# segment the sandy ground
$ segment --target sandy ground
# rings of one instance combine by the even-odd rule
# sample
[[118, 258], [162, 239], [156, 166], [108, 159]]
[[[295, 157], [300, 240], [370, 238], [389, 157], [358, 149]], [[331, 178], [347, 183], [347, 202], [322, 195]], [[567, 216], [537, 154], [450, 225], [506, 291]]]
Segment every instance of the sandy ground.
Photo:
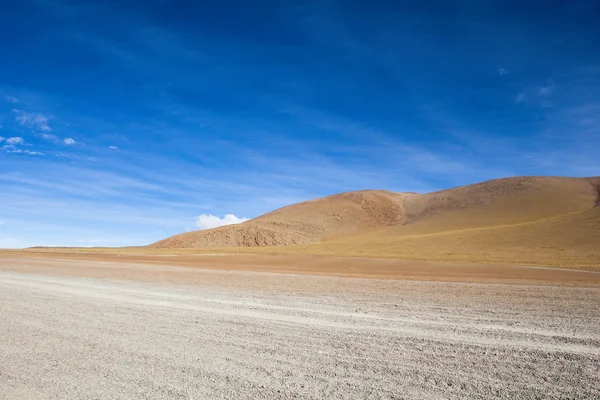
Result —
[[[154, 262], [78, 259], [1, 257], [0, 266], [0, 399], [129, 398], [163, 399], [214, 398], [428, 398], [561, 398], [596, 399], [600, 397], [600, 291], [598, 273], [523, 268], [519, 279], [499, 276], [484, 268], [461, 282], [457, 273], [440, 281], [433, 271], [409, 274], [407, 280], [397, 271], [394, 279], [352, 278], [310, 275], [299, 266], [294, 274], [244, 268], [215, 268], [212, 260], [202, 268]], [[284, 259], [270, 259], [274, 266]], [[253, 261], [264, 266], [260, 258]]]
[[[233, 254], [219, 253], [191, 254], [171, 252], [161, 253], [150, 253], [145, 249], [133, 252], [110, 249], [94, 250], [74, 249], [61, 250], [55, 249], [40, 250], [0, 250], [0, 264], [7, 268], [16, 267], [33, 271], [119, 279], [125, 277], [137, 280], [141, 278], [155, 279], [159, 277], [168, 279], [168, 275], [179, 281], [181, 276], [185, 278], [183, 282], [188, 282], [192, 275], [166, 272], [162, 269], [148, 269], [148, 265], [159, 266], [169, 265], [197, 269], [212, 269], [234, 271], [270, 272], [330, 276], [387, 279], [453, 281], [457, 282], [554, 284], [569, 285], [595, 284], [600, 286], [600, 259], [595, 267], [584, 270], [569, 268], [533, 268], [526, 266], [499, 264], [482, 264], [459, 262], [449, 262], [353, 257], [340, 257], [320, 255], [296, 254]], [[107, 268], [96, 268], [98, 263], [88, 263], [83, 261], [97, 261], [106, 263]], [[131, 268], [135, 264], [141, 264], [141, 268]], [[60, 263], [51, 263], [54, 259]]]

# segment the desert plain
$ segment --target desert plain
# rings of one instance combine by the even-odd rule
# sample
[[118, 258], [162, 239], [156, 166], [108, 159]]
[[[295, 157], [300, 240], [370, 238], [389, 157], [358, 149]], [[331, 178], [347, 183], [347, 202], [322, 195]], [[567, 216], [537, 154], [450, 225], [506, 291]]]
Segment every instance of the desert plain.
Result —
[[563, 398], [594, 399], [600, 396], [600, 275], [599, 271], [519, 266], [269, 254], [207, 255], [129, 252], [35, 251], [3, 251], [0, 260], [0, 398], [12, 399], [107, 398], [185, 399], [210, 398], [371, 398], [376, 399], [435, 398]]

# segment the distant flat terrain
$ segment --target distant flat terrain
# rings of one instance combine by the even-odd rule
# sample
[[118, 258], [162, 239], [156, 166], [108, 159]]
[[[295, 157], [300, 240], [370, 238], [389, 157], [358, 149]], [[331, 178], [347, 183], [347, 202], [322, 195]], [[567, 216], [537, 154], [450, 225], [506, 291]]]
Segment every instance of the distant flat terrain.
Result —
[[[173, 273], [174, 270], [154, 269], [150, 266], [176, 266], [191, 269], [210, 269], [228, 271], [246, 271], [380, 279], [499, 283], [558, 284], [565, 285], [600, 284], [600, 268], [590, 267], [586, 269], [564, 268], [536, 268], [526, 265], [485, 264], [378, 258], [282, 253], [272, 253], [254, 249], [255, 253], [227, 253], [231, 249], [223, 249], [223, 253], [214, 251], [203, 253], [181, 250], [155, 252], [143, 248], [138, 250], [118, 249], [54, 249], [0, 250], [0, 264], [4, 268], [37, 273], [134, 280], [172, 279], [174, 283], [188, 283], [191, 276]], [[136, 264], [140, 264], [143, 268], [136, 268]], [[87, 263], [94, 260], [100, 263]]]
[[323, 257], [259, 256], [160, 256], [127, 254], [25, 255], [0, 255], [0, 391], [2, 399], [103, 398], [127, 399], [220, 398], [391, 398], [564, 398], [595, 399], [600, 396], [598, 369], [600, 362], [600, 273], [589, 271], [432, 263]]

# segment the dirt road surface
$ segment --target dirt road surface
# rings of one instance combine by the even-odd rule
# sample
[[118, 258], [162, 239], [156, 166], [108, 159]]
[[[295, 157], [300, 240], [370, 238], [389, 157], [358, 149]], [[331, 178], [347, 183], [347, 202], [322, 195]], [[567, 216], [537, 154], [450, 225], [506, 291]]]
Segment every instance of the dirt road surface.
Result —
[[600, 399], [600, 289], [596, 272], [572, 272], [590, 277], [514, 284], [490, 282], [355, 278], [219, 269], [201, 269], [180, 266], [109, 261], [13, 258], [0, 258], [0, 399], [110, 399], [299, 398], [357, 399], [561, 398]]

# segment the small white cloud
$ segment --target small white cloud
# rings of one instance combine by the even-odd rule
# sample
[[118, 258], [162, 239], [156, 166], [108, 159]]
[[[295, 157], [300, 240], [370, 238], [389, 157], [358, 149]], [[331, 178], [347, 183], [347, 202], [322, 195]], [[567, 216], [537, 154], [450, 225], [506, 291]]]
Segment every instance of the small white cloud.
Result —
[[115, 146], [109, 146], [108, 149], [116, 151], [119, 151], [119, 147]]
[[20, 149], [14, 146], [14, 145], [9, 144], [7, 145], [3, 145], [1, 149], [7, 153], [22, 154], [30, 155], [35, 156], [44, 156], [45, 154], [46, 153], [24, 149]]
[[11, 145], [20, 145], [24, 144], [24, 142], [23, 138], [19, 137], [11, 137], [6, 139], [5, 140], [6, 144]]
[[13, 111], [16, 115], [15, 119], [23, 126], [31, 128], [36, 129], [43, 132], [49, 132], [53, 129], [48, 125], [49, 118], [39, 113], [30, 113], [22, 111], [23, 110], [13, 109]]
[[40, 137], [46, 140], [56, 143], [60, 140], [59, 139], [56, 135], [52, 134], [44, 133], [40, 135]]
[[503, 68], [501, 68], [497, 70], [499, 75], [507, 75], [509, 73], [507, 69]]
[[531, 105], [535, 105], [543, 107], [551, 107], [554, 103], [550, 100], [554, 94], [557, 88], [555, 84], [551, 81], [548, 81], [547, 84], [540, 86], [529, 87], [518, 95], [515, 100], [518, 103], [523, 103]]
[[72, 138], [65, 138], [67, 139], [63, 139], [65, 140], [63, 141], [65, 145], [75, 145], [76, 143], [76, 141]]
[[211, 214], [202, 214], [196, 218], [196, 227], [202, 230], [205, 229], [210, 229], [222, 226], [242, 223], [249, 220], [249, 218], [239, 218], [232, 214], [227, 214], [222, 218], [220, 218]]
[[18, 149], [13, 145], [4, 145], [3, 147], [2, 145], [2, 150], [3, 150], [7, 153], [22, 153], [22, 150]]
[[555, 89], [555, 86], [551, 84], [552, 85], [544, 86], [540, 87], [537, 92], [538, 95], [541, 96], [548, 96], [554, 93]]
[[6, 139], [5, 138], [0, 136], [0, 142], [2, 142]]
[[14, 97], [10, 96], [5, 96], [5, 100], [10, 103], [18, 103], [18, 99]]

